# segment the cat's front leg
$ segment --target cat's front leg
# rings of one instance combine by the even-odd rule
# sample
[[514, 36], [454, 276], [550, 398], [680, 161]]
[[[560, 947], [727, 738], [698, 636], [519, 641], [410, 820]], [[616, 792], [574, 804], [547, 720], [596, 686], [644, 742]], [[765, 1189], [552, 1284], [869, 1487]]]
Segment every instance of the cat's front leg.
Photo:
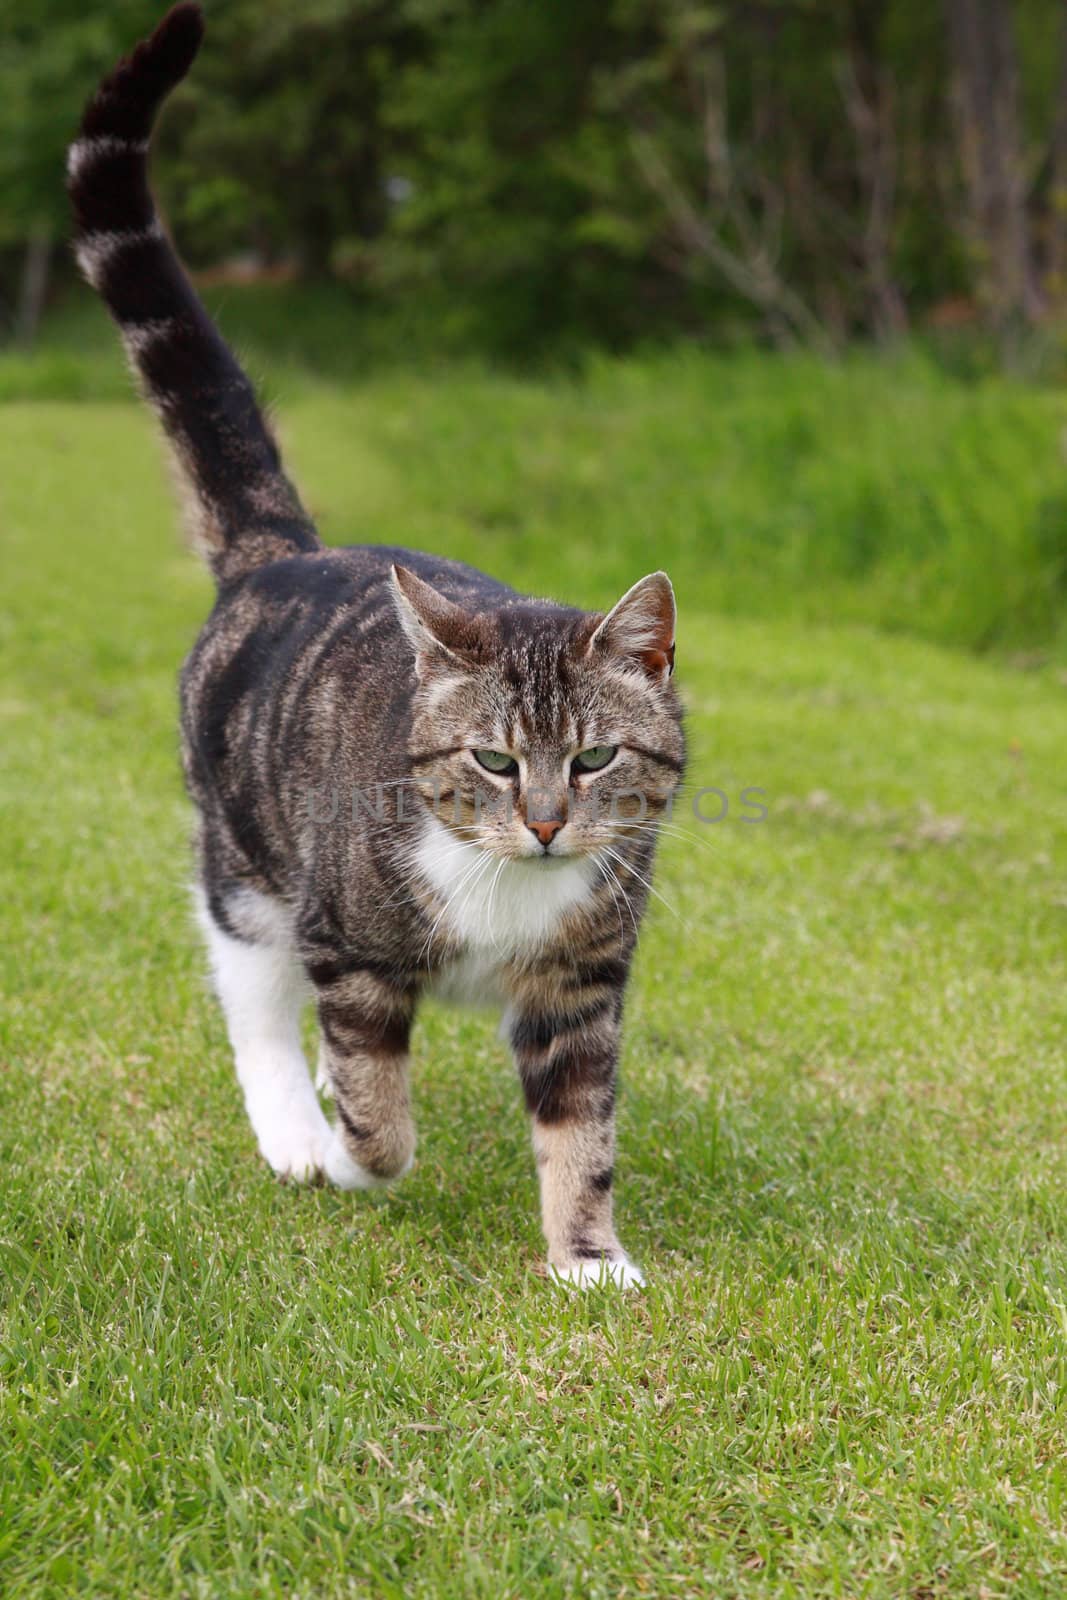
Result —
[[533, 1145], [538, 1166], [543, 1221], [550, 1271], [559, 1279], [585, 1286], [612, 1281], [624, 1286], [640, 1286], [645, 1279], [618, 1242], [613, 1221], [614, 1117], [621, 993], [594, 989], [566, 999], [539, 1000], [529, 991], [516, 1000], [510, 1020], [510, 1036], [532, 1123]]
[[408, 1083], [408, 1047], [415, 999], [413, 990], [393, 980], [373, 964], [315, 961], [307, 966], [315, 987], [322, 1044], [322, 1056], [335, 1102], [336, 1122], [325, 1165], [327, 1178], [344, 1188], [371, 1188], [398, 1178], [409, 1170], [414, 1158], [415, 1132], [411, 1116]]

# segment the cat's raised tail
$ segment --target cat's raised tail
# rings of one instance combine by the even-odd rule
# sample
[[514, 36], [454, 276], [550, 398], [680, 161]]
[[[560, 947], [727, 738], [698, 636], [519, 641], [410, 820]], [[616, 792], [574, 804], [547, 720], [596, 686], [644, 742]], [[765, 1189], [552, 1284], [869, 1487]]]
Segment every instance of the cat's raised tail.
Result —
[[102, 296], [118, 327], [131, 362], [173, 445], [191, 493], [191, 532], [221, 584], [232, 582], [257, 566], [319, 546], [314, 527], [281, 466], [278, 450], [250, 383], [199, 300], [161, 224], [148, 183], [148, 141], [158, 109], [170, 91], [185, 77], [198, 51], [205, 27], [200, 6], [186, 0], [169, 10], [159, 26], [104, 78], [85, 110], [79, 135], [68, 152], [68, 189], [75, 220], [75, 252], [83, 275]]

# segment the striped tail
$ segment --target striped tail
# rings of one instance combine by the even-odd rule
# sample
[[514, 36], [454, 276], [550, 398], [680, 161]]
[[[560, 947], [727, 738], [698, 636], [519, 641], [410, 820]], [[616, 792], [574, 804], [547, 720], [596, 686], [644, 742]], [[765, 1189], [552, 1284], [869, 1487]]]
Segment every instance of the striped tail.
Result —
[[74, 212], [76, 256], [83, 274], [103, 298], [119, 329], [129, 358], [172, 443], [192, 493], [192, 533], [220, 584], [232, 582], [259, 565], [319, 547], [315, 529], [281, 466], [278, 450], [250, 383], [199, 300], [159, 220], [147, 178], [149, 138], [157, 110], [170, 91], [185, 77], [198, 51], [204, 31], [202, 12], [196, 3], [180, 3], [171, 9], [155, 31], [104, 79], [86, 108], [78, 137], [68, 156], [68, 191]]

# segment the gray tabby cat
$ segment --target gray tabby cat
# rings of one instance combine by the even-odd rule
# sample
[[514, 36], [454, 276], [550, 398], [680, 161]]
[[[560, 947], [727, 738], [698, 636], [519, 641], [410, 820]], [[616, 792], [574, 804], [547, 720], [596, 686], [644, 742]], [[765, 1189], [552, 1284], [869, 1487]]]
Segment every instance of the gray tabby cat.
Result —
[[[189, 485], [194, 532], [219, 586], [215, 607], [181, 674], [181, 718], [185, 779], [198, 813], [198, 906], [249, 1116], [262, 1153], [278, 1176], [363, 1189], [398, 1177], [411, 1167], [415, 1144], [408, 1089], [408, 1039], [419, 995], [433, 988], [501, 1003], [532, 1121], [550, 1269], [568, 1281], [643, 1281], [615, 1237], [612, 1204], [615, 1087], [623, 996], [650, 878], [658, 821], [681, 777], [684, 755], [679, 704], [671, 682], [676, 606], [665, 574], [646, 576], [605, 617], [526, 597], [473, 569], [432, 555], [377, 546], [324, 548], [286, 475], [249, 383], [203, 309], [161, 227], [147, 183], [147, 142], [158, 106], [189, 69], [204, 33], [199, 6], [181, 3], [99, 86], [68, 160], [79, 264], [112, 313], [147, 397], [159, 414]], [[335, 1098], [336, 1126], [326, 1122], [302, 1052], [298, 1019], [310, 986], [321, 1031], [320, 1085]]]

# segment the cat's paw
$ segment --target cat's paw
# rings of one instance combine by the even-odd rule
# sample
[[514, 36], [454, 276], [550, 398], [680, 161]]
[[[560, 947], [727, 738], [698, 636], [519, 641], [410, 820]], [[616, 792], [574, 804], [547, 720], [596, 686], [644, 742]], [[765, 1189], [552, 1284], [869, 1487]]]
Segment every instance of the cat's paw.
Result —
[[549, 1274], [552, 1279], [567, 1286], [585, 1289], [612, 1286], [623, 1288], [643, 1288], [646, 1279], [640, 1269], [626, 1257], [592, 1260], [580, 1260], [563, 1267], [549, 1267]]
[[260, 1152], [279, 1179], [301, 1183], [314, 1181], [325, 1172], [332, 1132], [316, 1103], [314, 1106], [291, 1106], [254, 1119]]
[[330, 1136], [324, 1167], [325, 1175], [331, 1183], [345, 1190], [367, 1190], [381, 1187], [392, 1180], [375, 1175], [353, 1158], [346, 1147], [343, 1137], [339, 1132], [333, 1131]]

